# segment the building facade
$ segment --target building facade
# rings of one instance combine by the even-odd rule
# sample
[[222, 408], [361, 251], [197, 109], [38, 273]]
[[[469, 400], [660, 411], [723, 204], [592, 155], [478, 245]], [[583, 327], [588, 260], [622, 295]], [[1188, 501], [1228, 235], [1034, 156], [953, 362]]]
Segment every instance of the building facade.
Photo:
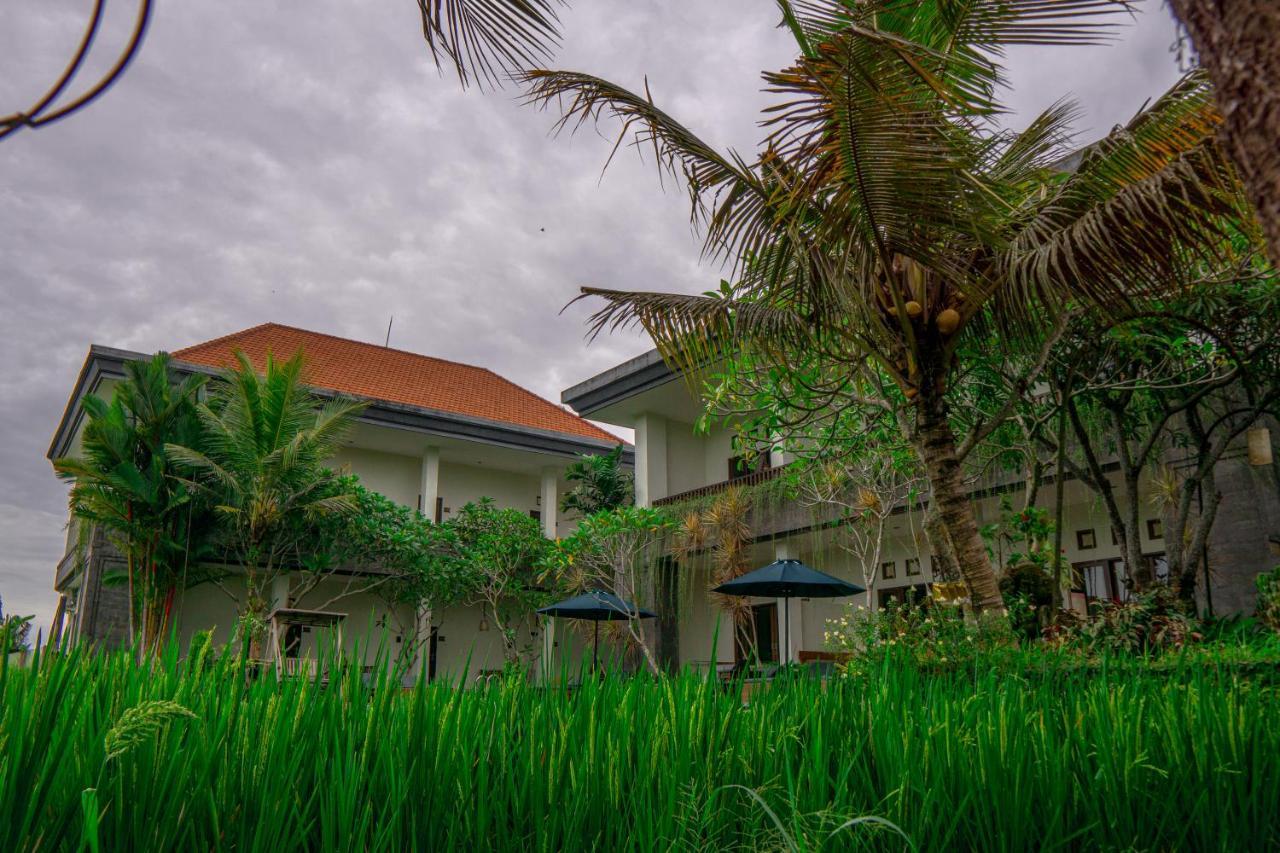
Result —
[[[469, 502], [491, 497], [497, 506], [526, 512], [540, 521], [544, 534], [552, 539], [569, 531], [576, 521], [557, 512], [566, 466], [582, 455], [606, 452], [624, 442], [602, 429], [486, 369], [274, 324], [267, 324], [173, 352], [174, 366], [179, 372], [213, 374], [234, 364], [235, 352], [243, 352], [261, 369], [270, 353], [284, 359], [301, 350], [306, 360], [306, 379], [318, 394], [342, 394], [368, 403], [333, 465], [353, 472], [367, 488], [443, 522]], [[376, 652], [374, 637], [390, 643], [393, 655], [404, 642], [420, 644], [419, 670], [438, 677], [467, 678], [502, 668], [502, 642], [477, 606], [459, 606], [442, 613], [400, 613], [373, 593], [356, 591], [364, 585], [353, 573], [336, 572], [299, 597], [283, 586], [273, 590], [274, 609], [341, 616], [341, 639], [348, 648], [363, 647], [367, 660]], [[116, 645], [126, 640], [128, 631], [127, 589], [103, 581], [124, 563], [99, 530], [82, 536], [74, 519], [68, 524], [67, 549], [56, 570], [55, 587], [60, 596], [55, 632], [64, 640]], [[90, 350], [48, 452], [49, 459], [76, 455], [84, 423], [80, 399], [91, 394], [109, 398], [128, 361], [149, 358], [144, 354], [93, 345]], [[233, 576], [217, 586], [207, 583], [185, 590], [178, 604], [177, 627], [184, 646], [196, 631], [212, 630], [215, 643], [229, 640], [236, 624], [240, 585]], [[579, 653], [569, 633], [555, 638], [531, 615], [521, 644], [534, 649], [533, 657]], [[290, 653], [304, 658], [326, 632], [328, 616], [291, 626]]]
[[[685, 506], [735, 486], [760, 486], [778, 475], [790, 459], [772, 449], [747, 468], [728, 428], [694, 429], [703, 409], [685, 381], [654, 350], [563, 391], [562, 400], [583, 417], [635, 430], [636, 501], [643, 506]], [[789, 647], [794, 659], [823, 655], [827, 621], [842, 616], [849, 604], [874, 607], [905, 598], [911, 589], [924, 594], [935, 579], [922, 511], [902, 506], [888, 518], [875, 570], [870, 571], [835, 541], [839, 533], [827, 517], [791, 502], [780, 502], [752, 510], [750, 564], [759, 567], [779, 558], [798, 558], [826, 572], [873, 589], [852, 599], [754, 600], [756, 634], [764, 638], [761, 655], [767, 657]], [[1211, 573], [1208, 588], [1216, 614], [1252, 611], [1254, 576], [1276, 564], [1280, 532], [1280, 479], [1275, 462], [1252, 466], [1242, 444], [1218, 463], [1217, 480], [1223, 499], [1209, 545]], [[1125, 600], [1129, 595], [1126, 565], [1106, 512], [1097, 496], [1078, 480], [1064, 482], [1064, 551], [1073, 573], [1071, 604], [1082, 610], [1090, 600]], [[676, 656], [670, 663], [705, 668], [731, 667], [741, 656], [727, 623], [709, 602], [707, 568], [693, 565], [675, 567], [683, 597], [675, 617], [664, 621], [665, 636], [659, 644]], [[980, 526], [1000, 520], [1002, 499], [1022, 500], [1020, 480], [995, 475], [977, 478], [970, 485]], [[1142, 553], [1157, 577], [1167, 574], [1160, 513], [1146, 500], [1140, 526]], [[1038, 506], [1053, 507], [1053, 488], [1040, 489]], [[789, 624], [790, 642], [780, 642], [781, 627]], [[1146, 494], [1153, 486], [1144, 480], [1139, 489]]]

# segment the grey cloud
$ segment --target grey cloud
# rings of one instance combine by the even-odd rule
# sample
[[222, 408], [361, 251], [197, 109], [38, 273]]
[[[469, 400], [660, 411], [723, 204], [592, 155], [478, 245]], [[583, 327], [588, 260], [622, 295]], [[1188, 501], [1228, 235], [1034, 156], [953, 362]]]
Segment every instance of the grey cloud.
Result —
[[[20, 133], [0, 145], [0, 358], [6, 366], [0, 385], [0, 592], [10, 607], [36, 613], [46, 626], [52, 611], [51, 576], [62, 549], [65, 494], [42, 455], [90, 341], [142, 350], [172, 349], [271, 319], [371, 341], [380, 339], [394, 314], [393, 345], [484, 365], [553, 400], [561, 388], [646, 348], [639, 334], [583, 342], [586, 305], [559, 311], [582, 284], [695, 291], [714, 285], [721, 272], [702, 265], [680, 188], [659, 189], [652, 165], [623, 150], [602, 180], [600, 174], [613, 139], [589, 130], [553, 139], [551, 115], [520, 106], [515, 91], [461, 92], [453, 78], [439, 76], [422, 43], [415, 4], [321, 0], [306, 5], [229, 0], [221, 3], [161, 3], [143, 52], [120, 84], [89, 110], [47, 130]], [[760, 69], [783, 66], [792, 56], [770, 1], [667, 3], [580, 0], [565, 16], [567, 44], [556, 64], [598, 74], [637, 89], [647, 80], [657, 100], [716, 145], [752, 150], [759, 137]], [[1088, 108], [1088, 124], [1101, 133], [1175, 79], [1168, 26], [1155, 11], [1141, 16], [1123, 44], [1100, 52], [1032, 51], [1012, 55], [1018, 121], [1072, 89]], [[48, 82], [74, 45], [88, 3], [53, 1], [0, 6], [0, 111], [23, 105]], [[114, 4], [109, 35], [124, 32], [130, 4]]]

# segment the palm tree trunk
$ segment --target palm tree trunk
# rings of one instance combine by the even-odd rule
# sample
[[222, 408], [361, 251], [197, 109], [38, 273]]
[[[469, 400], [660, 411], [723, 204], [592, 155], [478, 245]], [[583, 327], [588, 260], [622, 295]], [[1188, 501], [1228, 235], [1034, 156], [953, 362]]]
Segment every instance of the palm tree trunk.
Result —
[[916, 437], [917, 449], [931, 485], [932, 499], [947, 531], [959, 571], [969, 589], [971, 604], [977, 612], [1005, 612], [995, 573], [981, 537], [972, 505], [964, 485], [954, 434], [949, 422], [946, 402], [939, 393], [928, 399], [921, 392], [918, 433]]
[[1273, 0], [1170, 0], [1170, 5], [1187, 30], [1202, 65], [1213, 82], [1218, 106], [1225, 119], [1220, 135], [1241, 176], [1260, 220], [1272, 262], [1280, 264], [1280, 125], [1280, 52], [1274, 43], [1280, 28], [1280, 6]]

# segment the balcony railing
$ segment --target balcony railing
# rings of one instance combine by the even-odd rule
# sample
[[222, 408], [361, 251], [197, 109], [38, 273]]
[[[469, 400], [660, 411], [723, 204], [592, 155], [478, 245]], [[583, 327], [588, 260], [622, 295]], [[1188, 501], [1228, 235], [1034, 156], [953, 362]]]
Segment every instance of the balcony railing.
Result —
[[753, 472], [745, 475], [667, 496], [653, 501], [653, 506], [664, 506], [676, 504], [720, 493], [732, 488], [749, 487], [775, 479], [785, 470], [787, 466], [783, 465]]

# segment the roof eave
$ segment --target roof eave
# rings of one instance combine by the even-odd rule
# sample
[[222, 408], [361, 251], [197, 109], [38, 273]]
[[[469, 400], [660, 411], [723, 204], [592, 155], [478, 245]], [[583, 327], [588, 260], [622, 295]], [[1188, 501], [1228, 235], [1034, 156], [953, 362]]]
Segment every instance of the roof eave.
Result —
[[146, 354], [93, 344], [90, 347], [47, 451], [46, 458], [52, 460], [66, 455], [71, 442], [84, 415], [80, 402], [86, 394], [94, 393], [104, 379], [123, 379], [125, 375], [124, 364], [129, 361], [143, 360], [151, 357]]
[[679, 374], [669, 367], [655, 348], [562, 391], [561, 401], [570, 406], [579, 416], [586, 417], [607, 407], [677, 379]]
[[[634, 465], [634, 448], [621, 439], [609, 440], [576, 435], [371, 398], [357, 398], [370, 404], [359, 419], [363, 422], [506, 447], [571, 457], [586, 454], [610, 451], [619, 444], [624, 445], [623, 460], [627, 465]], [[48, 451], [51, 460], [65, 455], [83, 417], [83, 410], [79, 403], [85, 394], [94, 392], [104, 378], [124, 378], [124, 362], [149, 358], [147, 354], [94, 345], [90, 349]], [[173, 365], [179, 371], [215, 376], [222, 371], [209, 366], [175, 359]], [[313, 388], [314, 393], [324, 397], [353, 396], [325, 388]]]

